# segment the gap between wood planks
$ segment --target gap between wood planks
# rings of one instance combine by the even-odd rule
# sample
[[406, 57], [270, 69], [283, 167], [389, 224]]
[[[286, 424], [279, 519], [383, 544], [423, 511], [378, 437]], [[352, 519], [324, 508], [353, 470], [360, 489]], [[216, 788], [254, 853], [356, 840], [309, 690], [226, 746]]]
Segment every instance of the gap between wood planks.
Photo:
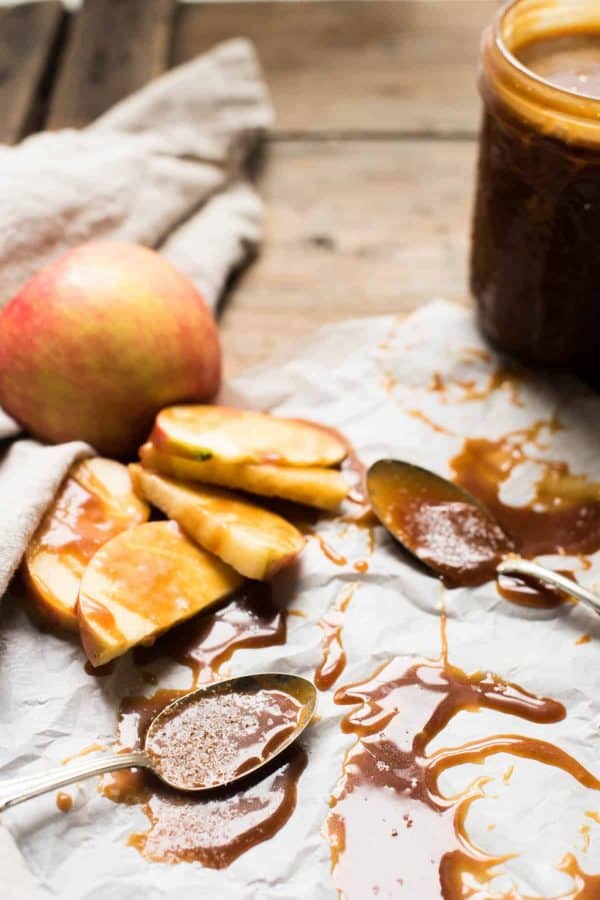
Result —
[[[470, 142], [478, 140], [478, 130], [453, 131], [445, 132], [425, 130], [405, 130], [399, 131], [391, 130], [387, 131], [377, 130], [344, 130], [300, 131], [289, 131], [283, 130], [272, 132], [267, 136], [267, 140], [271, 143], [302, 142], [312, 141], [321, 142], [335, 141], [352, 142], [362, 141], [372, 142], [429, 140], [439, 142]], [[367, 0], [360, 0], [360, 2], [367, 2]]]

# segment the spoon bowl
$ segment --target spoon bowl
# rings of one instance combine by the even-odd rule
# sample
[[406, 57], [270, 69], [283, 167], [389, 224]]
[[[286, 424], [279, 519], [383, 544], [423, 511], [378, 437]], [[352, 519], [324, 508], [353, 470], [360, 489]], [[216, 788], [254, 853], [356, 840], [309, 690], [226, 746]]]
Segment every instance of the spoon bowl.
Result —
[[182, 791], [196, 791], [226, 787], [242, 777], [246, 777], [271, 762], [296, 740], [310, 722], [316, 705], [316, 689], [310, 681], [298, 676], [281, 673], [264, 673], [259, 675], [243, 676], [209, 684], [182, 696], [165, 707], [151, 722], [145, 737], [144, 750], [148, 767], [170, 786]]
[[372, 464], [367, 473], [367, 493], [374, 512], [379, 520], [408, 553], [444, 579], [450, 585], [478, 585], [495, 577], [496, 567], [506, 553], [512, 551], [512, 542], [481, 503], [465, 489], [426, 469], [400, 460], [384, 459]]
[[512, 541], [481, 502], [465, 489], [426, 469], [402, 460], [383, 459], [373, 463], [366, 475], [367, 493], [374, 513], [387, 530], [406, 551], [451, 586], [475, 586], [494, 579], [497, 574], [523, 579], [532, 579], [574, 596], [600, 614], [600, 598], [571, 579], [515, 554]]
[[299, 676], [282, 673], [264, 673], [232, 678], [206, 685], [175, 700], [154, 717], [147, 731], [143, 750], [129, 752], [109, 753], [65, 767], [0, 782], [0, 811], [46, 792], [57, 789], [91, 776], [127, 768], [149, 768], [164, 782], [177, 790], [198, 792], [226, 787], [267, 766], [298, 738], [310, 722], [316, 706], [317, 691], [312, 682]]

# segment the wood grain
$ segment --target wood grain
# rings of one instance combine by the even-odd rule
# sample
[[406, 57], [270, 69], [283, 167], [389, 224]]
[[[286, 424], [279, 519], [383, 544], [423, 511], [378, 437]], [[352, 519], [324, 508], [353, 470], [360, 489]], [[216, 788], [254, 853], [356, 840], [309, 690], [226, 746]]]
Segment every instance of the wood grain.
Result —
[[15, 143], [29, 130], [35, 116], [43, 80], [48, 68], [64, 16], [62, 4], [57, 2], [31, 3], [19, 6], [0, 9], [0, 143]]
[[62, 59], [57, 86], [52, 99], [47, 124], [49, 128], [86, 125], [118, 101], [145, 84], [167, 68], [175, 0], [85, 0], [84, 5], [75, 18]]
[[319, 3], [309, 2], [233, 2], [179, 5], [174, 34], [172, 62], [186, 61], [221, 40], [239, 35], [248, 36], [255, 44], [273, 95], [277, 116], [276, 131], [284, 136], [293, 133], [323, 133], [340, 136], [350, 132], [363, 134], [468, 135], [476, 134], [479, 104], [475, 84], [481, 30], [493, 18], [498, 0], [463, 0], [427, 2], [416, 0], [369, 0], [328, 0]]
[[306, 141], [273, 143], [259, 184], [266, 203], [266, 240], [260, 257], [241, 279], [225, 303], [221, 323], [227, 375], [234, 375], [283, 347], [292, 348], [321, 325], [349, 317], [410, 312], [429, 299], [441, 296], [461, 302], [467, 301], [467, 261], [476, 146], [473, 142], [412, 140], [348, 142]]

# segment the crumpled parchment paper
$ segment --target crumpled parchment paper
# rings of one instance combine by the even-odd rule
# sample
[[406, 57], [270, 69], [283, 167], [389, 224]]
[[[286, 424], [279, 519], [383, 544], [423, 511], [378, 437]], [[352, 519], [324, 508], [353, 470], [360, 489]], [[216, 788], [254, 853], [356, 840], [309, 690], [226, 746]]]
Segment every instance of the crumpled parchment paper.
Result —
[[[535, 735], [560, 745], [596, 774], [600, 774], [598, 667], [600, 663], [600, 622], [587, 609], [570, 603], [551, 610], [524, 609], [504, 601], [492, 585], [444, 592], [439, 582], [406, 563], [380, 528], [370, 557], [366, 530], [334, 520], [321, 523], [320, 534], [349, 560], [346, 566], [333, 565], [311, 539], [296, 575], [278, 578], [275, 591], [278, 602], [306, 614], [289, 617], [286, 646], [238, 651], [221, 674], [283, 669], [311, 677], [321, 658], [322, 632], [317, 623], [345, 585], [358, 584], [346, 615], [343, 639], [349, 663], [334, 687], [367, 677], [378, 664], [398, 655], [409, 664], [422, 656], [437, 657], [440, 651], [440, 607], [445, 601], [450, 660], [468, 671], [483, 669], [564, 703], [569, 713], [564, 721], [542, 726], [490, 712], [458, 715], [439, 740], [446, 746], [501, 731]], [[484, 345], [468, 310], [437, 301], [402, 322], [389, 316], [353, 321], [323, 329], [295, 357], [273, 361], [228, 385], [225, 400], [292, 416], [311, 417], [341, 429], [351, 439], [366, 464], [382, 456], [399, 456], [445, 473], [464, 436], [495, 437], [557, 414], [565, 428], [547, 437], [545, 454], [571, 462], [573, 470], [600, 479], [597, 426], [600, 400], [573, 379], [529, 374], [476, 400], [467, 400], [457, 381], [473, 380], [484, 389], [499, 361], [477, 353]], [[97, 794], [93, 779], [73, 789], [74, 807], [68, 815], [58, 813], [53, 793], [7, 811], [2, 817], [21, 854], [31, 889], [34, 900], [156, 900], [163, 897], [280, 900], [335, 898], [328, 844], [320, 833], [328, 813], [328, 798], [341, 774], [344, 755], [354, 739], [339, 730], [342, 709], [332, 703], [333, 690], [320, 694], [317, 723], [305, 735], [310, 762], [300, 780], [297, 810], [278, 834], [244, 854], [227, 869], [215, 871], [193, 864], [167, 865], [147, 862], [125, 842], [131, 832], [147, 829], [141, 808], [114, 804]], [[114, 739], [117, 705], [123, 696], [144, 689], [130, 658], [122, 659], [110, 677], [96, 680], [85, 674], [80, 647], [35, 629], [14, 594], [3, 603], [0, 614], [0, 777], [39, 771], [94, 742]], [[497, 756], [480, 766], [455, 768], [442, 785], [448, 794], [463, 788], [477, 774], [491, 777], [487, 798], [473, 807], [468, 830], [473, 841], [490, 853], [517, 852], [505, 865], [505, 884], [516, 883], [524, 895], [569, 898], [570, 878], [555, 868], [567, 850], [576, 853], [584, 869], [593, 872], [598, 857], [600, 826], [585, 818], [585, 810], [600, 810], [600, 795], [584, 789], [566, 775], [528, 760]], [[574, 569], [580, 582], [593, 589], [599, 583], [598, 559], [586, 570], [580, 560], [560, 558], [560, 567]], [[512, 503], [526, 501], [532, 474], [525, 472], [510, 487]], [[173, 664], [166, 683], [187, 686], [190, 674]], [[449, 386], [443, 395], [427, 389], [437, 371]], [[409, 411], [420, 410], [451, 434], [436, 431]], [[397, 874], [408, 864], [398, 837]], [[357, 559], [368, 559], [368, 571], [361, 575], [352, 568]], [[580, 830], [584, 821], [591, 825], [587, 853]], [[516, 767], [509, 784], [501, 778], [509, 763]], [[382, 882], [379, 896], [397, 896]], [[586, 631], [591, 642], [578, 645], [575, 640]]]

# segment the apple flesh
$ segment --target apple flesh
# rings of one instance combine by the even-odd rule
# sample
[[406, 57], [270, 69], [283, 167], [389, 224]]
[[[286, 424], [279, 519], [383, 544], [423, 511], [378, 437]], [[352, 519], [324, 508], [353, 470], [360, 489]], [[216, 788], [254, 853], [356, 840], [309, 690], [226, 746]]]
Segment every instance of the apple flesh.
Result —
[[199, 461], [159, 451], [149, 442], [140, 447], [140, 458], [144, 467], [158, 471], [179, 480], [199, 482], [240, 489], [256, 495], [280, 498], [330, 511], [336, 510], [349, 493], [349, 487], [340, 470], [317, 467], [286, 467], [269, 464], [227, 463], [214, 460]]
[[146, 521], [149, 515], [149, 508], [133, 491], [127, 468], [118, 462], [97, 457], [74, 465], [28, 546], [23, 563], [23, 571], [36, 607], [41, 616], [50, 623], [62, 629], [77, 631], [79, 626], [75, 609], [82, 575], [89, 561], [100, 547], [111, 538], [126, 529]]
[[220, 384], [220, 347], [213, 318], [193, 283], [156, 252], [140, 246], [109, 241], [88, 243], [66, 253], [31, 279], [0, 313], [0, 405], [33, 435], [51, 443], [82, 438], [104, 455], [131, 459], [137, 446], [148, 432], [158, 410], [170, 404], [185, 401], [210, 402]]
[[278, 515], [266, 510], [242, 497], [224, 489], [178, 482], [145, 469], [138, 465], [133, 465], [129, 467], [133, 486], [140, 497], [157, 507], [170, 518], [176, 521], [185, 533], [197, 543], [220, 558], [246, 577], [257, 580], [267, 580], [297, 556], [304, 548], [304, 537], [293, 525]]
[[98, 551], [87, 566], [81, 584], [77, 609], [83, 646], [92, 666], [100, 666], [123, 654], [134, 645], [151, 643], [163, 632], [223, 599], [242, 583], [241, 576], [220, 560], [196, 546], [185, 537], [175, 522], [162, 521], [139, 525], [113, 538]]
[[328, 467], [341, 462], [347, 454], [347, 445], [329, 429], [307, 421], [282, 418], [265, 413], [222, 406], [181, 405], [161, 410], [157, 416], [150, 440], [159, 450], [198, 460], [214, 460], [227, 463], [241, 463], [274, 464], [279, 466]]

